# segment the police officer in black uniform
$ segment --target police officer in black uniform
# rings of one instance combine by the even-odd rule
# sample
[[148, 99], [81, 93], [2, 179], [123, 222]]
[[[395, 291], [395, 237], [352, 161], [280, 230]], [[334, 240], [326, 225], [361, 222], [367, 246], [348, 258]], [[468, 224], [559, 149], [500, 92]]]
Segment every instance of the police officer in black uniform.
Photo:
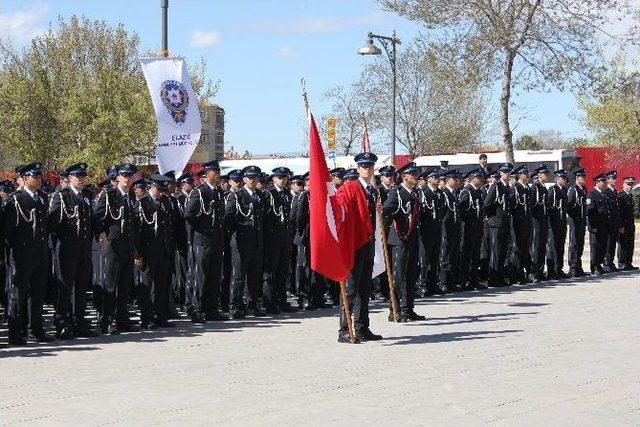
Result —
[[227, 316], [220, 312], [219, 306], [224, 240], [225, 204], [224, 195], [219, 186], [220, 182], [220, 169], [218, 161], [213, 160], [202, 164], [204, 176], [201, 184], [191, 191], [186, 201], [184, 216], [193, 231], [192, 249], [194, 254], [193, 279], [193, 291], [190, 297], [192, 310], [191, 321], [198, 323], [208, 320], [228, 320]]
[[480, 283], [478, 273], [480, 249], [483, 232], [483, 222], [484, 218], [483, 197], [481, 189], [484, 183], [485, 173], [480, 167], [467, 173], [465, 177], [469, 182], [461, 191], [459, 197], [459, 206], [462, 223], [462, 237], [460, 271], [460, 282], [466, 290], [481, 289], [486, 289], [486, 285]]
[[438, 279], [442, 230], [443, 206], [442, 191], [438, 188], [440, 171], [436, 168], [422, 173], [427, 182], [419, 194], [420, 220], [420, 235], [424, 251], [424, 258], [426, 266], [426, 294], [431, 295], [439, 292]]
[[[394, 187], [397, 174], [395, 167], [392, 165], [382, 166], [378, 171], [380, 176], [380, 185], [377, 187], [382, 205], [384, 205], [390, 190]], [[377, 292], [384, 298], [389, 299], [389, 287], [387, 274], [382, 274], [373, 281], [374, 289], [372, 293], [372, 298], [373, 300]], [[391, 248], [388, 246], [388, 253], [391, 254]], [[384, 224], [387, 229], [389, 224]], [[386, 221], [386, 218], [382, 219]]]
[[605, 193], [606, 183], [606, 178], [604, 174], [600, 174], [594, 177], [595, 187], [589, 194], [586, 201], [587, 205], [587, 225], [590, 235], [590, 268], [591, 274], [600, 275], [605, 273], [603, 266], [608, 239], [609, 227], [609, 222], [611, 221], [610, 204]]
[[92, 276], [92, 249], [94, 234], [97, 229], [89, 196], [85, 189], [85, 179], [87, 175], [87, 163], [79, 163], [71, 166], [65, 170], [69, 185], [53, 194], [50, 205], [48, 218], [49, 230], [56, 238], [55, 254], [58, 265], [56, 269], [59, 284], [56, 308], [56, 337], [60, 339], [70, 339], [74, 337], [91, 337], [96, 335], [91, 329], [88, 322], [85, 318], [86, 312], [86, 295], [91, 286]]
[[425, 320], [424, 316], [418, 315], [414, 310], [414, 290], [418, 276], [418, 265], [419, 219], [418, 196], [415, 188], [418, 176], [418, 169], [413, 161], [400, 168], [397, 172], [401, 179], [401, 183], [389, 191], [383, 209], [386, 230], [388, 238], [387, 242], [391, 249], [392, 272], [394, 283], [398, 292], [398, 300], [400, 311], [398, 320], [393, 318], [393, 313], [389, 313], [389, 320], [403, 322], [421, 320]]
[[[232, 238], [235, 231], [231, 225], [225, 221], [224, 228], [225, 239], [223, 253], [223, 274], [221, 282], [220, 305], [222, 312], [228, 312], [230, 303], [233, 271], [232, 256], [230, 244]], [[229, 185], [229, 189], [224, 192], [225, 206], [228, 201], [230, 194], [238, 191], [242, 186], [242, 182], [243, 178], [240, 170], [234, 169], [227, 173]]]
[[[488, 279], [490, 255], [490, 231], [491, 229], [489, 219], [486, 214], [486, 212], [483, 212], [483, 226], [481, 243], [480, 248], [479, 268], [478, 270], [479, 280], [485, 283]], [[491, 185], [500, 179], [500, 173], [489, 169], [485, 174], [486, 184], [481, 187], [481, 195], [484, 208], [484, 201]]]
[[[230, 243], [232, 253], [233, 273], [233, 283], [232, 296], [230, 308], [231, 316], [235, 319], [243, 318], [247, 315], [262, 316], [266, 313], [260, 306], [261, 291], [260, 286], [262, 276], [263, 262], [264, 236], [263, 223], [265, 207], [264, 201], [257, 189], [257, 185], [262, 173], [258, 166], [248, 166], [242, 169], [244, 187], [237, 192], [230, 194], [225, 209], [225, 220], [235, 229], [235, 234]], [[248, 305], [244, 301], [245, 287], [248, 292]]]
[[136, 330], [128, 310], [128, 305], [133, 283], [134, 255], [134, 231], [132, 227], [134, 217], [133, 198], [130, 189], [133, 175], [137, 172], [137, 168], [130, 164], [124, 164], [117, 167], [116, 186], [102, 192], [94, 203], [94, 215], [100, 232], [99, 241], [105, 257], [105, 272], [101, 292], [102, 301], [98, 324], [102, 333], [118, 334], [120, 332], [131, 332]]
[[564, 253], [564, 248], [566, 240], [567, 224], [567, 188], [568, 180], [566, 171], [562, 169], [555, 171], [555, 183], [549, 190], [547, 196], [547, 203], [549, 218], [549, 238], [547, 248], [547, 279], [564, 279], [569, 276], [563, 271]]
[[170, 178], [157, 174], [149, 175], [150, 187], [148, 191], [145, 180], [141, 179], [133, 183], [133, 188], [136, 198], [134, 205], [135, 216], [134, 225], [135, 229], [134, 236], [134, 252], [137, 265], [142, 270], [142, 282], [139, 287], [139, 303], [141, 315], [141, 327], [145, 329], [159, 327], [171, 327], [176, 325], [168, 321], [169, 315], [169, 302], [171, 286], [171, 265], [170, 260], [173, 255], [173, 207], [168, 194], [168, 185]]
[[449, 170], [445, 176], [446, 180], [444, 189], [442, 190], [443, 210], [443, 217], [441, 225], [442, 237], [440, 255], [439, 284], [440, 292], [444, 293], [463, 290], [460, 281], [460, 249], [462, 225], [460, 211], [457, 187], [459, 174], [457, 170]]
[[304, 189], [304, 180], [301, 175], [293, 175], [290, 180], [291, 187], [290, 188], [292, 198], [291, 203], [290, 217], [291, 233], [291, 247], [289, 271], [290, 290], [298, 299], [299, 310], [303, 308], [300, 303], [300, 290], [298, 286], [298, 282], [296, 277], [297, 255], [298, 246], [295, 242], [295, 237], [297, 233], [297, 217], [301, 199], [303, 197]]
[[189, 282], [192, 278], [191, 274], [192, 262], [192, 231], [190, 225], [184, 220], [184, 211], [186, 204], [186, 200], [194, 185], [194, 180], [192, 175], [187, 172], [177, 178], [176, 183], [180, 188], [178, 193], [174, 194], [179, 215], [180, 220], [176, 223], [175, 236], [177, 253], [176, 270], [176, 275], [177, 287], [179, 291], [178, 302], [184, 307], [186, 307], [190, 316], [190, 302], [187, 297], [189, 290], [193, 290]]
[[54, 339], [45, 332], [43, 317], [43, 301], [49, 270], [49, 256], [47, 223], [48, 207], [46, 194], [40, 190], [42, 171], [42, 165], [38, 162], [15, 168], [24, 185], [6, 197], [4, 205], [2, 230], [8, 246], [9, 253], [8, 260], [12, 274], [7, 274], [7, 312], [9, 332], [9, 345], [26, 345], [27, 329], [37, 342], [50, 342]]
[[269, 314], [280, 314], [281, 311], [288, 312], [294, 311], [287, 301], [286, 288], [287, 270], [289, 263], [292, 227], [290, 220], [292, 196], [287, 187], [291, 171], [285, 167], [278, 167], [272, 170], [273, 178], [273, 186], [266, 190], [266, 202], [264, 217], [264, 248], [265, 262], [264, 269], [263, 300], [264, 306]]
[[607, 186], [604, 190], [606, 196], [609, 203], [610, 221], [608, 227], [608, 239], [605, 254], [605, 259], [603, 267], [606, 272], [617, 272], [618, 270], [614, 261], [618, 236], [621, 230], [621, 221], [618, 203], [616, 184], [617, 178], [617, 171], [613, 170], [606, 173], [605, 176], [607, 180]]
[[488, 285], [500, 287], [510, 285], [505, 279], [505, 261], [509, 239], [511, 220], [511, 205], [509, 201], [509, 197], [510, 189], [508, 183], [510, 173], [513, 168], [512, 164], [506, 163], [499, 167], [500, 178], [490, 185], [484, 200], [485, 211], [489, 219], [490, 235], [490, 257], [489, 262]]
[[623, 189], [617, 195], [620, 218], [620, 227], [618, 239], [618, 268], [623, 271], [631, 271], [638, 270], [638, 267], [632, 265], [632, 261], [634, 250], [635, 229], [634, 216], [634, 200], [631, 192], [635, 183], [635, 178], [630, 176], [623, 179]]
[[529, 176], [529, 170], [525, 164], [516, 169], [515, 174], [519, 180], [514, 185], [511, 191], [512, 219], [512, 226], [511, 230], [512, 240], [511, 274], [514, 280], [521, 284], [530, 283], [529, 276], [531, 272], [531, 258], [530, 254], [531, 236], [531, 199], [530, 188], [528, 184]]
[[569, 239], [568, 258], [569, 270], [568, 275], [575, 278], [582, 277], [589, 275], [584, 270], [582, 266], [582, 258], [584, 246], [587, 217], [587, 192], [585, 184], [586, 180], [586, 169], [575, 169], [573, 173], [575, 184], [570, 187], [568, 191], [567, 202], [567, 221], [569, 233]]
[[547, 245], [549, 234], [549, 220], [547, 200], [548, 189], [545, 184], [549, 182], [550, 176], [550, 171], [546, 165], [542, 165], [534, 170], [537, 180], [530, 188], [531, 194], [531, 203], [532, 234], [531, 245], [532, 273], [534, 284], [544, 280], [546, 276], [544, 272]]

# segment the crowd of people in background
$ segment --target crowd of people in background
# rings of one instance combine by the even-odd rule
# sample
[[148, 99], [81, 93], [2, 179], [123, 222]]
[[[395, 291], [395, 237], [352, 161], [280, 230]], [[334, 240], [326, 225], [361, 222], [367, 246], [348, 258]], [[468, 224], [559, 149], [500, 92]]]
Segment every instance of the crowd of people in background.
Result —
[[[40, 162], [17, 167], [15, 180], [0, 182], [2, 263], [5, 286], [4, 310], [11, 345], [26, 345], [28, 337], [40, 342], [173, 327], [173, 320], [187, 316], [194, 323], [267, 316], [333, 307], [340, 304], [339, 286], [311, 270], [309, 248], [309, 174], [295, 175], [285, 165], [266, 173], [254, 165], [222, 175], [218, 161], [204, 162], [200, 174], [149, 174], [142, 178], [135, 165], [123, 164], [108, 169], [106, 179], [95, 188], [87, 183], [88, 165], [80, 162], [60, 173], [60, 185], [44, 192]], [[632, 263], [635, 230], [631, 192], [635, 179], [625, 176], [618, 191], [616, 170], [596, 175], [593, 183], [587, 183], [585, 169], [552, 171], [544, 164], [531, 170], [525, 165], [504, 164], [492, 171], [481, 154], [477, 168], [464, 174], [449, 168], [423, 169], [411, 162], [398, 169], [384, 165], [373, 178], [374, 153], [362, 153], [355, 157], [356, 169], [333, 168], [329, 173], [339, 196], [344, 184], [354, 180], [369, 204], [373, 230], [377, 211], [381, 212], [399, 311], [389, 313], [389, 321], [404, 322], [426, 319], [414, 311], [414, 298], [434, 295], [638, 269]], [[380, 339], [368, 326], [369, 298], [389, 299], [389, 275], [365, 278], [374, 258], [369, 244], [366, 256], [356, 256], [357, 289], [348, 288], [359, 341]], [[53, 303], [55, 338], [47, 332], [42, 310], [46, 302]], [[97, 325], [87, 319], [88, 300], [98, 312]], [[583, 250], [588, 233], [590, 248], [589, 266], [583, 266]], [[342, 318], [338, 341], [346, 341], [346, 324]], [[132, 303], [139, 311], [139, 321], [133, 320]], [[564, 251], [568, 239], [567, 272]]]

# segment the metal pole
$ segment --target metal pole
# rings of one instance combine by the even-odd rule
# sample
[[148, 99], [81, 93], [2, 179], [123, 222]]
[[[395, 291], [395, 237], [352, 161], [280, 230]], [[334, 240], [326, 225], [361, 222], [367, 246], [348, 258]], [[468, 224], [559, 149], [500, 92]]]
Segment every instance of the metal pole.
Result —
[[162, 48], [161, 55], [167, 58], [169, 54], [168, 49], [168, 12], [169, 0], [161, 0], [162, 16]]
[[394, 29], [391, 40], [392, 46], [392, 59], [391, 57], [392, 67], [392, 131], [391, 154], [391, 165], [395, 167], [395, 160], [396, 130], [396, 33]]

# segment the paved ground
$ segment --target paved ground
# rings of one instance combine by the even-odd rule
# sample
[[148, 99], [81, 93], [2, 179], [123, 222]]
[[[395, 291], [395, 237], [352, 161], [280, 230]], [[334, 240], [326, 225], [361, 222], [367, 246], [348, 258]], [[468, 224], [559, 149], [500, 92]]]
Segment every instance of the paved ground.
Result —
[[638, 308], [640, 273], [627, 273], [614, 276], [459, 294], [449, 297], [420, 300], [416, 311], [428, 315], [428, 321], [406, 324], [387, 323], [385, 305], [375, 306], [371, 326], [386, 337], [385, 341], [355, 345], [338, 344], [336, 309], [269, 319], [226, 322], [197, 327], [183, 321], [175, 330], [149, 332], [23, 348], [0, 347], [0, 425], [300, 425], [445, 425], [542, 425], [640, 425], [640, 312]]

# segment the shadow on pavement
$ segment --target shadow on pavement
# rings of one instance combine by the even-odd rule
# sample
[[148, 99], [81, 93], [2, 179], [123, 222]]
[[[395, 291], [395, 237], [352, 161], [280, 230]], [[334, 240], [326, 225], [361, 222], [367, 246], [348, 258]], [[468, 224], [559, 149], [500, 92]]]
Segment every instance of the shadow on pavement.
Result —
[[397, 345], [420, 344], [437, 343], [485, 339], [500, 338], [507, 334], [522, 332], [522, 330], [515, 329], [511, 330], [481, 331], [450, 332], [446, 333], [411, 336], [385, 337], [383, 345], [388, 346]]

